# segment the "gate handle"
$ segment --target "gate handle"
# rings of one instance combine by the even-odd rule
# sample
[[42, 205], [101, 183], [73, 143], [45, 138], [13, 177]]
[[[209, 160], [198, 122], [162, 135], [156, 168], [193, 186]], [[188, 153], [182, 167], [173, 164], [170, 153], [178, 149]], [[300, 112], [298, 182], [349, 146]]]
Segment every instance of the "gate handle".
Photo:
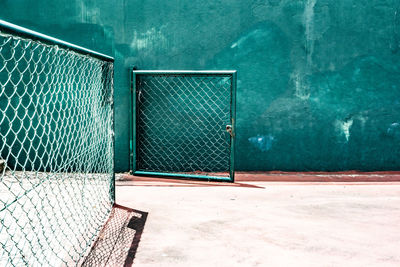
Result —
[[226, 125], [226, 130], [231, 136], [232, 137], [233, 137], [232, 126], [233, 125]]

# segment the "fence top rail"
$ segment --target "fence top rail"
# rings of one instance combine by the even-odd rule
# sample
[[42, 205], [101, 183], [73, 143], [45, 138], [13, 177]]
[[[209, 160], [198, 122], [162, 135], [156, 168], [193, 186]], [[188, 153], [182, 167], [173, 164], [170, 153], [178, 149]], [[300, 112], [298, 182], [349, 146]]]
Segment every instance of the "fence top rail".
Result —
[[61, 40], [29, 29], [10, 23], [0, 19], [0, 31], [11, 34], [15, 34], [19, 36], [31, 39], [45, 43], [51, 45], [57, 45], [66, 49], [72, 50], [78, 53], [90, 56], [106, 61], [113, 62], [114, 58], [110, 56], [70, 43]]
[[162, 75], [163, 74], [172, 74], [181, 75], [179, 74], [185, 75], [183, 74], [192, 75], [200, 74], [209, 75], [231, 75], [236, 74], [237, 70], [133, 70], [133, 73], [141, 75], [147, 75], [145, 74], [151, 75], [158, 74]]

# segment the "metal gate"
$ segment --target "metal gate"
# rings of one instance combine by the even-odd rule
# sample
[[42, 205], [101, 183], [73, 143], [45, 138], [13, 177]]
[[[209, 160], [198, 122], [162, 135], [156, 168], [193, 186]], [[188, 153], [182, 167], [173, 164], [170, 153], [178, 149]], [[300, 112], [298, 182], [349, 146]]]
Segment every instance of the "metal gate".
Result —
[[235, 116], [236, 71], [134, 71], [132, 73], [132, 90], [131, 167], [132, 173], [136, 175], [151, 175], [227, 181], [234, 181], [234, 160]]

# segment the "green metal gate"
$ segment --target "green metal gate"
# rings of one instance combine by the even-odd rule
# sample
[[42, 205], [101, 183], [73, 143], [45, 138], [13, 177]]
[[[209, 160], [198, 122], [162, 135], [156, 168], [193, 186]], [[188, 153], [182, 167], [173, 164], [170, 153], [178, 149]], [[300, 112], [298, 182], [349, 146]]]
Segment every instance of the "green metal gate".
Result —
[[131, 170], [134, 175], [151, 175], [227, 181], [234, 181], [234, 160], [235, 116], [236, 71], [134, 71], [132, 73], [132, 111], [131, 144]]

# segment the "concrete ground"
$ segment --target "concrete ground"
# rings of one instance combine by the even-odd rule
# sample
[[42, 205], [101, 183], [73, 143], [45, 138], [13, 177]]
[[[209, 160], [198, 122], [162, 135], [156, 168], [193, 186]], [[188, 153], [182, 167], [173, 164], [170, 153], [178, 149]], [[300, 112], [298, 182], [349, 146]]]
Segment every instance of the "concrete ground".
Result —
[[257, 182], [250, 179], [234, 184], [218, 184], [203, 182], [196, 183], [188, 181], [136, 178], [132, 178], [117, 182], [116, 193], [118, 204], [146, 212], [148, 215], [134, 261], [134, 266], [301, 266], [400, 266], [400, 182]]

